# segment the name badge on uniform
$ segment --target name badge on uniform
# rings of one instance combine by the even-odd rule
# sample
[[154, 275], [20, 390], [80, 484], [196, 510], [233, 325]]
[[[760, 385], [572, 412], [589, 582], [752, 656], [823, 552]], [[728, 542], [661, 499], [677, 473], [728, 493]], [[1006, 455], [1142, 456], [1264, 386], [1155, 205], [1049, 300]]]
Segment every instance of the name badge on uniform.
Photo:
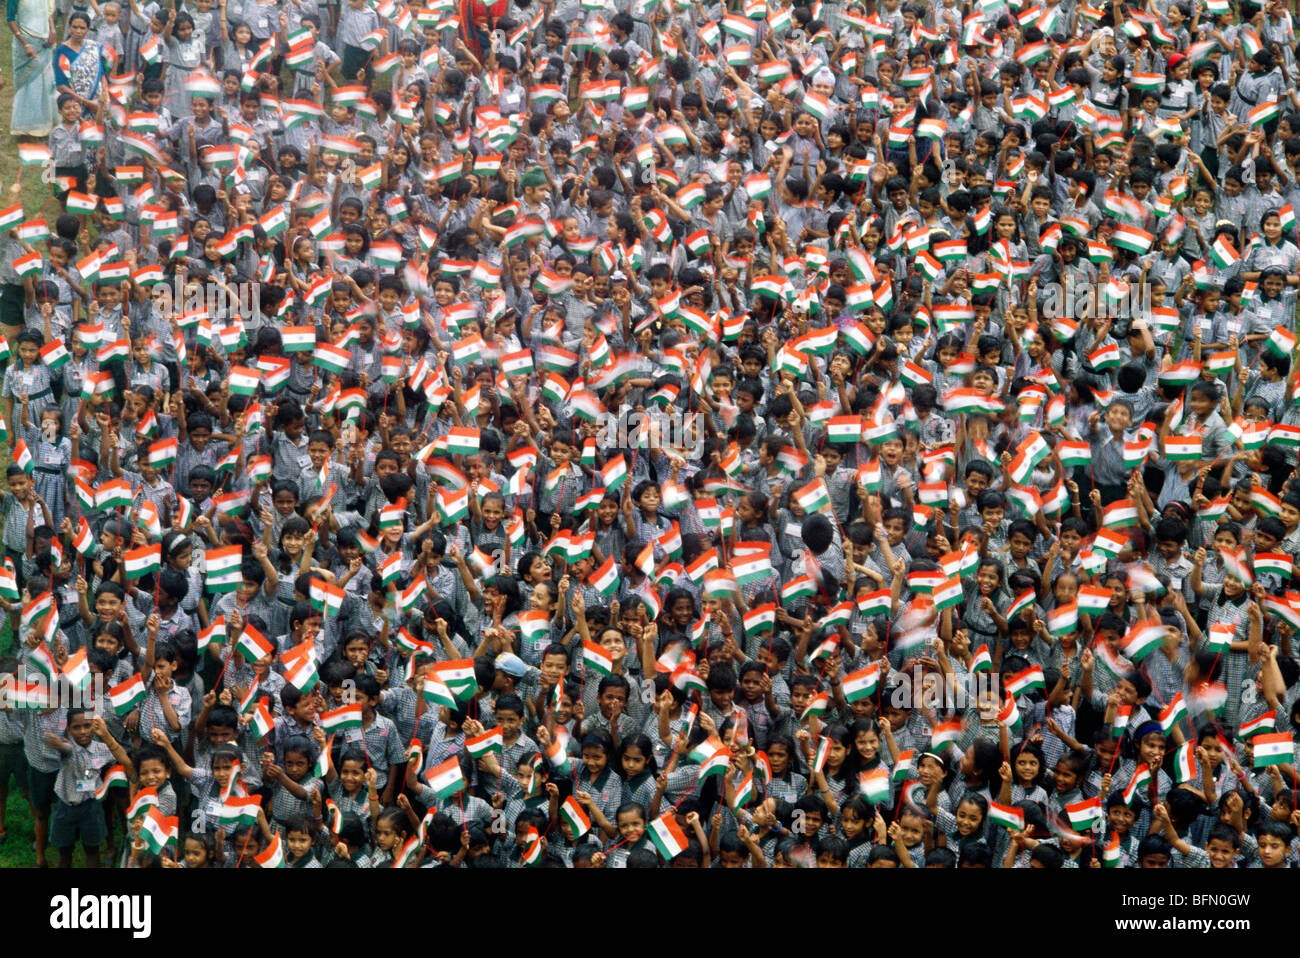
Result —
[[792, 522], [790, 522], [785, 524], [784, 532], [786, 535], [801, 540], [802, 530], [801, 524]]
[[345, 742], [352, 743], [363, 741], [363, 731], [359, 729], [350, 729], [345, 732]]
[[75, 791], [79, 794], [92, 794], [97, 790], [98, 784], [98, 777], [81, 778], [75, 781]]

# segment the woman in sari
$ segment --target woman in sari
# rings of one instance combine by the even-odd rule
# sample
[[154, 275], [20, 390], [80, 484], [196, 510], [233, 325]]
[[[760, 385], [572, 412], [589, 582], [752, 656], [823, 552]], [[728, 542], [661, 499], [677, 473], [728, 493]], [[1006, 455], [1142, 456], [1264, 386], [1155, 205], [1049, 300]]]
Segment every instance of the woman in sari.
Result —
[[460, 37], [476, 58], [483, 60], [491, 48], [491, 32], [497, 20], [506, 14], [507, 5], [503, 0], [459, 0]]
[[84, 13], [74, 12], [68, 16], [66, 39], [55, 49], [54, 60], [55, 83], [59, 94], [70, 94], [76, 97], [86, 110], [94, 110], [103, 77], [103, 46], [97, 41], [87, 37], [90, 25], [88, 17]]
[[15, 88], [11, 132], [14, 136], [48, 137], [56, 121], [56, 105], [53, 66], [53, 0], [6, 0], [7, 21], [13, 35], [12, 54]]

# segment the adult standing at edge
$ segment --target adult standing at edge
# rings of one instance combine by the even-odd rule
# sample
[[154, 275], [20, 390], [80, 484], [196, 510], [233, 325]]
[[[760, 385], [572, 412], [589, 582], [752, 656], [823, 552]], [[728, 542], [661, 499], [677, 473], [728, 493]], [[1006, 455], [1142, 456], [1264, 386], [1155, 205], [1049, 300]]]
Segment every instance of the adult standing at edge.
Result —
[[12, 54], [15, 88], [11, 131], [12, 135], [42, 138], [48, 137], [56, 121], [55, 90], [53, 63], [53, 0], [7, 0], [7, 23], [14, 36]]

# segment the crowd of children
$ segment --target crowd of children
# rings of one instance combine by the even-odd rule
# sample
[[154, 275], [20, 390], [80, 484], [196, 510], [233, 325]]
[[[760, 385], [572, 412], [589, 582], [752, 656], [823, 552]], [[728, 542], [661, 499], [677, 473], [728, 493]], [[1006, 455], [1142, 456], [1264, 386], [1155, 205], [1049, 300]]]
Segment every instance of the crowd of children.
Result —
[[3, 437], [9, 445], [0, 591], [12, 638], [0, 700], [0, 841], [19, 801], [31, 808], [37, 863], [134, 868], [337, 867], [1295, 867], [1299, 860], [1295, 727], [1299, 723], [1300, 387], [1294, 374], [1300, 138], [1293, 17], [1283, 0], [831, 2], [632, 0], [244, 1], [72, 0], [52, 60], [59, 121], [47, 139], [18, 143], [23, 180], [51, 183], [59, 212], [0, 209]]

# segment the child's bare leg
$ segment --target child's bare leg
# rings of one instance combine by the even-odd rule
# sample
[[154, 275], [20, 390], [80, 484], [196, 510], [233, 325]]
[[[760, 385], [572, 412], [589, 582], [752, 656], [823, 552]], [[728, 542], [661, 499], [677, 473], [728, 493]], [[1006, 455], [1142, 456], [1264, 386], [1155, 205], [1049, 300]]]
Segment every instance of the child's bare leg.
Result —
[[49, 812], [42, 814], [33, 810], [33, 822], [36, 847], [35, 851], [38, 867], [48, 867], [46, 852], [48, 843], [49, 823]]

